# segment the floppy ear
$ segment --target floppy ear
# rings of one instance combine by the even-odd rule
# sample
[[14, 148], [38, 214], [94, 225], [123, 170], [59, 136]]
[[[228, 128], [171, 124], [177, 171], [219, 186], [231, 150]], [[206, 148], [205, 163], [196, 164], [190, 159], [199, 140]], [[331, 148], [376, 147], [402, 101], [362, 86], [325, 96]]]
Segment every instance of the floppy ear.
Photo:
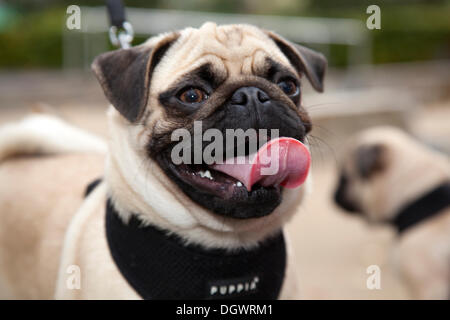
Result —
[[140, 119], [147, 104], [152, 71], [172, 43], [178, 38], [178, 34], [170, 34], [159, 41], [154, 45], [145, 44], [127, 49], [120, 49], [104, 53], [98, 56], [93, 62], [91, 67], [101, 85], [105, 95], [111, 104], [127, 119], [131, 122], [135, 122]]
[[307, 77], [315, 90], [323, 93], [323, 82], [325, 71], [327, 67], [327, 61], [324, 55], [303, 46], [291, 42], [274, 33], [269, 31], [267, 34], [272, 39], [295, 68], [297, 72], [306, 74]]
[[380, 144], [374, 144], [376, 145], [364, 146], [359, 147], [356, 151], [356, 164], [359, 175], [364, 179], [367, 179], [373, 176], [374, 173], [381, 172], [385, 167], [385, 153], [386, 151], [384, 146]]

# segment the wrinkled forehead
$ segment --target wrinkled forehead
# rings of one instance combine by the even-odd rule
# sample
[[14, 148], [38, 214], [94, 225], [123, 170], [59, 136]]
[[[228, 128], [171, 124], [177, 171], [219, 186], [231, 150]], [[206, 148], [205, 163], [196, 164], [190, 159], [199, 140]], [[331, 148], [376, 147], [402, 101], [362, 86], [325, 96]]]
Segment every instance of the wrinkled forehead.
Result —
[[180, 36], [162, 59], [154, 71], [154, 81], [160, 89], [166, 89], [178, 78], [208, 63], [213, 67], [213, 72], [229, 77], [237, 75], [248, 75], [255, 74], [256, 70], [265, 64], [268, 57], [295, 72], [288, 60], [272, 40], [262, 31], [256, 27], [245, 25], [234, 25], [218, 26], [213, 23], [207, 23], [198, 29], [188, 28], [181, 31]]

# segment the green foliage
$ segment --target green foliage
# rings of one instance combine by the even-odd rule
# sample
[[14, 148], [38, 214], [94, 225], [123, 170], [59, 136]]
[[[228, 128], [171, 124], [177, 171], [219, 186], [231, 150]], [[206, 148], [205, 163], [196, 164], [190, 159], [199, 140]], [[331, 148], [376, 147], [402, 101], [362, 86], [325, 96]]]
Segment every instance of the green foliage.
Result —
[[[450, 59], [450, 4], [436, 3], [441, 1], [431, 1], [427, 4], [419, 3], [398, 4], [397, 0], [396, 4], [386, 5], [380, 4], [381, 10], [381, 30], [367, 31], [373, 43], [372, 51], [373, 63], [405, 62], [418, 60], [437, 59]], [[351, 18], [360, 20], [365, 22], [368, 16], [364, 9], [370, 1], [363, 5], [355, 5], [355, 1], [347, 0], [343, 3], [352, 3], [352, 5], [340, 8], [327, 1], [322, 0], [318, 3], [328, 3], [326, 10], [315, 2], [315, 6], [307, 13], [312, 16], [324, 16], [338, 18]], [[331, 60], [338, 66], [345, 65], [345, 49], [340, 46], [331, 46]]]
[[[443, 58], [450, 59], [450, 1], [403, 1], [397, 0], [378, 3], [381, 8], [381, 30], [368, 31], [367, 35], [371, 38], [373, 63], [386, 63]], [[65, 8], [73, 2], [68, 0], [58, 1], [44, 0], [37, 2], [22, 0], [4, 2], [11, 5], [14, 12], [19, 12], [13, 19], [9, 18], [7, 25], [0, 29], [0, 68], [59, 68], [62, 64], [62, 35], [65, 25], [66, 14]], [[359, 0], [282, 0], [278, 1], [268, 0], [231, 0], [227, 1], [211, 0], [153, 0], [149, 1], [139, 0], [126, 0], [127, 5], [138, 7], [150, 7], [168, 9], [213, 11], [235, 13], [264, 14], [287, 14], [293, 16], [310, 16], [357, 19], [365, 23], [368, 16], [365, 11], [367, 7], [373, 1]], [[326, 51], [332, 66], [346, 66], [348, 47], [333, 45]], [[78, 0], [77, 5], [103, 5], [105, 1], [96, 1]], [[144, 39], [136, 39], [135, 44], [140, 42]]]
[[5, 31], [0, 33], [0, 41], [2, 49], [0, 51], [0, 68], [23, 68], [46, 67], [61, 67], [62, 63], [62, 32], [65, 15], [65, 11], [61, 10], [49, 10], [51, 11], [38, 12], [20, 16], [18, 18], [12, 26]]
[[398, 6], [382, 11], [382, 30], [373, 31], [373, 54], [375, 63], [398, 62], [433, 59], [450, 59], [450, 6], [436, 5], [417, 5], [415, 6]]

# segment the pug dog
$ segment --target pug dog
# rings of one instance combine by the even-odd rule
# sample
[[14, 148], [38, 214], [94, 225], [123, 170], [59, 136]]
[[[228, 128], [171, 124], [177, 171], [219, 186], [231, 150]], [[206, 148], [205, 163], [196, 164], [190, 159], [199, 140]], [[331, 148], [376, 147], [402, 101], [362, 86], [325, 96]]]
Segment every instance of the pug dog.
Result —
[[398, 234], [395, 252], [395, 262], [414, 299], [448, 299], [450, 295], [450, 167], [448, 157], [429, 148], [401, 130], [393, 127], [375, 127], [362, 132], [351, 139], [343, 150], [343, 156], [340, 165], [340, 178], [335, 193], [335, 202], [348, 213], [357, 214], [370, 223], [381, 223], [393, 225], [396, 229]]
[[[192, 132], [195, 122], [201, 121], [204, 131], [211, 129], [221, 133], [229, 129], [278, 129], [286, 148], [306, 154], [302, 146], [313, 124], [301, 102], [301, 80], [305, 76], [317, 91], [322, 91], [326, 60], [322, 54], [290, 42], [275, 33], [247, 25], [223, 25], [207, 23], [197, 29], [190, 28], [153, 37], [138, 46], [105, 53], [95, 59], [92, 68], [111, 106], [107, 113], [109, 136], [106, 148], [93, 137], [56, 119], [34, 118], [0, 131], [0, 177], [2, 188], [0, 195], [0, 289], [2, 296], [11, 298], [103, 299], [199, 299], [296, 298], [298, 293], [291, 259], [286, 259], [287, 251], [281, 227], [292, 217], [304, 197], [307, 183], [295, 188], [287, 188], [280, 184], [282, 176], [274, 175], [278, 182], [255, 183], [246, 186], [231, 175], [200, 162], [193, 164], [174, 164], [171, 156], [175, 145], [172, 136], [177, 129]], [[208, 144], [201, 142], [199, 151], [204, 151]]]

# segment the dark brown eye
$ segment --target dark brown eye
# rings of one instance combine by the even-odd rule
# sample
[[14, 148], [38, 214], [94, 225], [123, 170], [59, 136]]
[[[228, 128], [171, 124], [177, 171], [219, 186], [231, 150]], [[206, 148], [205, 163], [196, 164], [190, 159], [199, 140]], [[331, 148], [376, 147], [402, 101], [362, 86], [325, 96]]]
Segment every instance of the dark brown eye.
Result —
[[285, 94], [289, 95], [293, 95], [297, 93], [298, 89], [297, 84], [292, 80], [284, 80], [280, 82], [279, 81], [278, 85]]
[[192, 104], [196, 103], [200, 103], [207, 99], [207, 95], [203, 90], [196, 88], [188, 88], [180, 93], [179, 98], [181, 102]]

